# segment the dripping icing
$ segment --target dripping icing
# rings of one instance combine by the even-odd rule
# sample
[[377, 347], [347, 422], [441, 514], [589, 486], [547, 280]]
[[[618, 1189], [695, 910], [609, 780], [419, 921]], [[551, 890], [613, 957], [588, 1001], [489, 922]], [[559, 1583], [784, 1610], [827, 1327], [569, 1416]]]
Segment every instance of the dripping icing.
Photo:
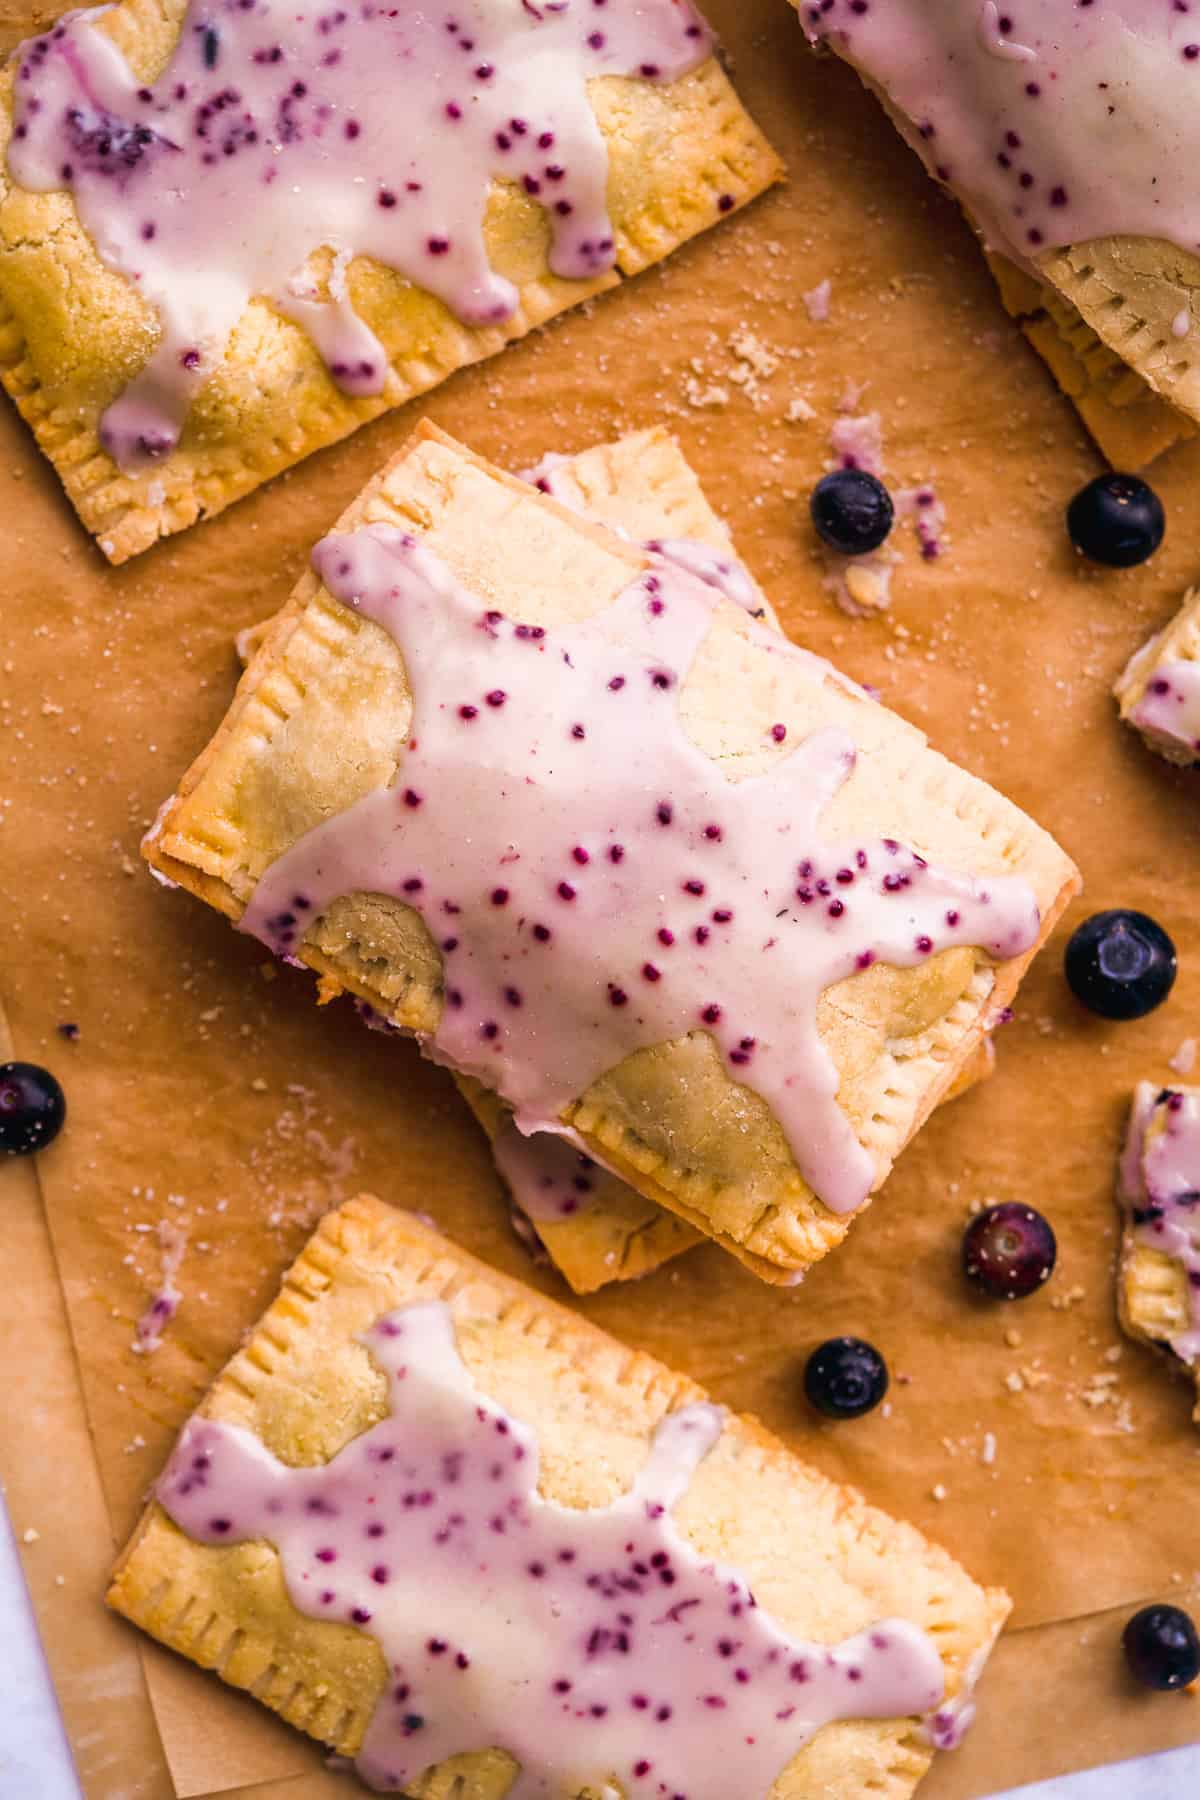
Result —
[[[388, 353], [354, 306], [346, 271], [353, 257], [368, 256], [443, 301], [465, 324], [502, 327], [517, 309], [516, 287], [490, 266], [482, 226], [492, 184], [505, 183], [540, 207], [549, 229], [549, 268], [566, 279], [591, 280], [613, 267], [617, 253], [606, 201], [609, 157], [587, 95], [591, 78], [616, 75], [667, 83], [694, 69], [710, 53], [711, 37], [686, 0], [616, 0], [599, 20], [593, 6], [461, 0], [450, 6], [389, 8], [364, 0], [292, 8], [280, 0], [191, 0], [170, 62], [152, 87], [143, 87], [112, 40], [95, 26], [104, 9], [74, 13], [18, 50], [9, 170], [17, 182], [38, 192], [67, 188], [101, 260], [131, 281], [158, 316], [162, 331], [147, 364], [103, 415], [100, 440], [123, 468], [134, 469], [171, 452], [198, 391], [221, 362], [231, 333], [252, 297], [261, 296], [308, 332], [335, 381], [350, 395], [379, 395], [389, 379]], [[324, 246], [333, 256], [323, 280], [310, 259]]]
[[[395, 780], [309, 832], [264, 873], [240, 924], [281, 954], [293, 954], [313, 920], [337, 897], [360, 891], [395, 896], [421, 916], [444, 957], [444, 1009], [425, 1051], [506, 1099], [522, 1132], [562, 1131], [561, 1114], [600, 1077], [638, 1049], [707, 1031], [733, 1080], [760, 1094], [779, 1122], [802, 1174], [829, 1208], [844, 1213], [862, 1204], [875, 1180], [875, 1165], [837, 1102], [838, 1075], [817, 1031], [817, 1002], [825, 989], [876, 962], [915, 967], [946, 947], [976, 945], [1003, 959], [1035, 943], [1040, 915], [1031, 889], [1016, 876], [969, 877], [938, 870], [894, 839], [825, 842], [820, 816], [855, 768], [855, 744], [841, 728], [790, 737], [785, 719], [764, 733], [779, 751], [767, 773], [735, 783], [684, 734], [677, 695], [720, 603], [710, 588], [664, 564], [631, 583], [610, 606], [580, 623], [544, 630], [483, 610], [434, 554], [393, 528], [380, 525], [322, 540], [312, 564], [333, 596], [383, 627], [400, 648], [413, 698], [413, 727]], [[828, 666], [751, 622], [751, 642], [825, 677]]]
[[937, 1708], [945, 1690], [941, 1660], [930, 1636], [903, 1619], [885, 1620], [832, 1647], [792, 1638], [759, 1606], [740, 1571], [704, 1559], [679, 1532], [671, 1515], [723, 1432], [721, 1411], [701, 1402], [666, 1415], [632, 1487], [603, 1508], [562, 1507], [538, 1492], [539, 1444], [531, 1430], [477, 1390], [461, 1360], [448, 1307], [434, 1303], [409, 1306], [379, 1319], [362, 1340], [388, 1381], [388, 1414], [319, 1467], [285, 1467], [247, 1430], [218, 1420], [192, 1418], [157, 1486], [157, 1498], [176, 1524], [198, 1542], [224, 1546], [264, 1538], [278, 1550], [289, 1596], [304, 1615], [354, 1625], [378, 1642], [389, 1674], [358, 1755], [358, 1771], [373, 1788], [395, 1792], [454, 1755], [497, 1747], [519, 1765], [508, 1800], [535, 1800], [615, 1783], [633, 1800], [674, 1792], [701, 1800], [767, 1794], [788, 1762], [823, 1725], [838, 1719], [904, 1717]]

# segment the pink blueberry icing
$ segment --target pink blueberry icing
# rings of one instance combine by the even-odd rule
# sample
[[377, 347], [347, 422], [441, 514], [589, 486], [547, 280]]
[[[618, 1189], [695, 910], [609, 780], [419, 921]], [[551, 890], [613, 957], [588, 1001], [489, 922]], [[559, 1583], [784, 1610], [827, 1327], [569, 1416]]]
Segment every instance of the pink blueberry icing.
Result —
[[1181, 1266], [1188, 1281], [1190, 1324], [1168, 1340], [1171, 1350], [1186, 1363], [1200, 1362], [1200, 1093], [1158, 1088], [1143, 1081], [1136, 1090], [1120, 1172], [1119, 1199], [1130, 1217], [1135, 1243], [1169, 1256]]
[[945, 1690], [942, 1661], [930, 1636], [904, 1619], [886, 1619], [833, 1646], [796, 1639], [773, 1620], [737, 1569], [704, 1558], [681, 1534], [672, 1518], [702, 1460], [719, 1452], [723, 1415], [715, 1406], [694, 1403], [666, 1416], [632, 1488], [602, 1508], [563, 1507], [538, 1492], [539, 1446], [533, 1431], [476, 1389], [461, 1360], [449, 1309], [435, 1302], [392, 1311], [369, 1329], [362, 1341], [388, 1381], [389, 1413], [321, 1466], [285, 1467], [250, 1431], [198, 1416], [185, 1429], [156, 1490], [161, 1505], [188, 1536], [214, 1546], [266, 1539], [279, 1553], [289, 1598], [305, 1616], [357, 1626], [379, 1644], [388, 1674], [358, 1757], [359, 1774], [375, 1790], [398, 1791], [447, 1758], [490, 1747], [506, 1751], [520, 1767], [507, 1800], [534, 1800], [617, 1785], [632, 1800], [744, 1800], [767, 1795], [790, 1760], [821, 1727], [837, 1719], [905, 1717], [937, 1707]]
[[1130, 722], [1141, 730], [1169, 740], [1200, 755], [1200, 661], [1172, 660], [1157, 665], [1146, 680], [1143, 694], [1129, 714]]
[[887, 97], [928, 168], [960, 196], [991, 246], [1030, 261], [1051, 249], [1117, 233], [1166, 239], [1190, 252], [1200, 251], [1200, 205], [1189, 152], [1200, 91], [1200, 15], [1192, 0], [803, 0], [801, 15], [813, 43], [830, 41]]
[[514, 1204], [531, 1221], [559, 1221], [593, 1209], [606, 1186], [621, 1180], [599, 1165], [568, 1136], [541, 1132], [525, 1136], [508, 1120], [493, 1140], [492, 1149], [496, 1165], [509, 1189]]
[[646, 541], [647, 550], [695, 576], [756, 617], [761, 617], [764, 610], [760, 596], [744, 564], [731, 553], [717, 551], [710, 545], [694, 540], [678, 538], [657, 538]]
[[162, 1257], [162, 1263], [159, 1284], [136, 1323], [133, 1349], [148, 1355], [161, 1347], [164, 1331], [178, 1311], [183, 1295], [177, 1278], [187, 1250], [188, 1237], [185, 1230], [168, 1220], [163, 1220], [158, 1227], [158, 1240]]
[[[280, 0], [191, 0], [172, 59], [152, 86], [143, 86], [115, 44], [93, 26], [102, 9], [72, 14], [16, 53], [15, 123], [7, 160], [13, 179], [39, 192], [67, 188], [101, 259], [131, 282], [157, 312], [162, 331], [147, 363], [102, 418], [101, 441], [124, 469], [162, 457], [173, 448], [196, 393], [221, 362], [230, 336], [252, 296], [262, 296], [307, 330], [338, 384], [350, 395], [380, 395], [389, 376], [388, 354], [356, 310], [346, 271], [352, 257], [369, 256], [441, 299], [465, 324], [503, 326], [517, 311], [517, 289], [489, 265], [482, 224], [492, 183], [506, 182], [537, 201], [550, 228], [550, 268], [561, 277], [584, 280], [609, 271], [617, 256], [606, 198], [609, 158], [587, 94], [591, 78], [616, 75], [668, 83], [697, 66], [711, 50], [710, 34], [686, 0], [517, 0], [502, 6], [470, 0], [392, 7], [375, 0], [304, 0], [299, 11]], [[322, 245], [335, 253], [327, 291], [305, 265]]]
[[[810, 731], [786, 716], [763, 727], [768, 772], [735, 782], [686, 735], [678, 694], [720, 603], [713, 589], [665, 563], [632, 582], [613, 603], [582, 622], [544, 630], [485, 609], [425, 546], [381, 524], [322, 540], [313, 565], [332, 594], [386, 630], [401, 651], [413, 697], [413, 716], [395, 779], [305, 835], [262, 875], [241, 925], [282, 954], [293, 954], [308, 926], [335, 897], [358, 891], [396, 896], [420, 914], [444, 959], [444, 1008], [425, 1050], [508, 1100], [521, 1132], [561, 1131], [560, 1115], [602, 1075], [639, 1049], [708, 1031], [731, 1075], [770, 1105], [808, 1182], [832, 1210], [858, 1207], [875, 1183], [876, 1166], [837, 1101], [838, 1075], [817, 1031], [817, 1003], [824, 989], [878, 961], [913, 967], [946, 947], [977, 944], [1001, 959], [1028, 950], [1039, 930], [1038, 903], [1023, 879], [941, 871], [894, 838], [825, 835], [822, 814], [855, 769], [856, 746], [843, 728]], [[797, 663], [816, 681], [839, 681], [829, 667], [749, 620], [743, 628], [762, 653]]]

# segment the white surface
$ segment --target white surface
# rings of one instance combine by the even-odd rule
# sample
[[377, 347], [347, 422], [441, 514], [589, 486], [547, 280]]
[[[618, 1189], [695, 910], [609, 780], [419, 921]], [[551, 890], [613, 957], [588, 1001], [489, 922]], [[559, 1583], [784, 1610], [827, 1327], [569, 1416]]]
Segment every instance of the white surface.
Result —
[[[1200, 1793], [1200, 1745], [1091, 1771], [1083, 1774], [1038, 1783], [1012, 1791], [1011, 1800], [1196, 1800]], [[1007, 1796], [997, 1796], [995, 1800], [1007, 1800]]]
[[80, 1795], [46, 1666], [43, 1658], [7, 1512], [0, 1501], [0, 1693], [4, 1700], [5, 1719], [0, 1738], [0, 1800], [79, 1800]]
[[[4, 1723], [0, 1737], [0, 1800], [81, 1800], [34, 1621], [6, 1511], [0, 1501], [0, 1693], [4, 1701]], [[1200, 1745], [1192, 1748], [1013, 1790], [1012, 1800], [1197, 1800], [1200, 1795]], [[90, 1800], [108, 1800], [101, 1793]]]

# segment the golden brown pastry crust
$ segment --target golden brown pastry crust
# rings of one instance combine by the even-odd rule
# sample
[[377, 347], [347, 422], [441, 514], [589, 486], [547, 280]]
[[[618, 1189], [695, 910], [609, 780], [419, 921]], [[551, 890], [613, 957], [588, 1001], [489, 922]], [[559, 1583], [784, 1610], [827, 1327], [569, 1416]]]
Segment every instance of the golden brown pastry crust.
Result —
[[[677, 443], [663, 427], [656, 427], [587, 449], [554, 464], [554, 492], [587, 516], [637, 541], [656, 535], [706, 544], [718, 551], [736, 554], [728, 529], [714, 511]], [[576, 1293], [590, 1293], [614, 1280], [638, 1279], [702, 1240], [702, 1234], [619, 1179], [601, 1171], [598, 1192], [586, 1210], [559, 1220], [539, 1220], [536, 1231], [553, 1263]], [[510, 1115], [500, 1098], [468, 1078], [459, 1078], [459, 1089], [491, 1141]], [[995, 1063], [994, 1040], [987, 1036], [963, 1065], [944, 1098], [949, 1102], [991, 1076]], [[266, 621], [239, 634], [236, 646], [244, 667], [258, 650], [272, 622]], [[767, 597], [759, 591], [763, 619], [777, 627], [778, 621]], [[323, 998], [335, 998], [339, 985], [326, 975], [322, 980]]]
[[1065, 294], [1021, 269], [998, 253], [986, 252], [986, 259], [998, 286], [1002, 302], [1046, 363], [1062, 392], [1074, 403], [1087, 429], [1110, 464], [1125, 469], [1141, 468], [1172, 446], [1196, 434], [1197, 424], [1162, 394], [1156, 392], [1133, 366], [1101, 339]]
[[[653, 1429], [667, 1412], [704, 1396], [694, 1384], [468, 1256], [411, 1216], [364, 1195], [328, 1215], [284, 1280], [282, 1292], [210, 1391], [199, 1412], [252, 1430], [285, 1464], [318, 1465], [383, 1416], [386, 1383], [358, 1338], [381, 1313], [418, 1300], [449, 1302], [463, 1359], [480, 1388], [531, 1426], [539, 1438], [541, 1492], [567, 1506], [603, 1506], [625, 1490], [642, 1462]], [[831, 1643], [887, 1616], [903, 1616], [934, 1635], [952, 1697], [989, 1648], [1009, 1609], [1004, 1593], [979, 1588], [945, 1552], [804, 1465], [752, 1420], [732, 1417], [675, 1513], [676, 1523], [696, 1549], [741, 1568], [762, 1603], [787, 1630]], [[309, 1619], [290, 1606], [275, 1549], [263, 1541], [215, 1549], [191, 1541], [152, 1501], [115, 1570], [108, 1603], [167, 1645], [254, 1696], [343, 1755], [355, 1755], [387, 1673], [375, 1641], [352, 1626]], [[840, 1722], [819, 1732], [776, 1781], [769, 1800], [908, 1800], [932, 1755], [916, 1720]], [[424, 1800], [500, 1800], [512, 1775], [512, 1762], [495, 1751], [452, 1759], [409, 1791]]]
[[[387, 635], [336, 603], [310, 573], [303, 577], [241, 684], [229, 715], [146, 840], [146, 855], [156, 869], [236, 919], [264, 869], [308, 828], [391, 778], [408, 723], [409, 700], [398, 651]], [[802, 730], [844, 725], [858, 746], [857, 768], [825, 813], [831, 835], [899, 836], [931, 860], [971, 873], [1019, 873], [1029, 881], [1043, 911], [1043, 937], [1078, 885], [1076, 870], [1049, 837], [1003, 798], [929, 749], [920, 733], [835, 675], [757, 648], [747, 613], [725, 601], [680, 693], [681, 719], [692, 738], [736, 779], [770, 766], [769, 721], [785, 715]], [[849, 1223], [820, 1204], [797, 1171], [780, 1128], [759, 1095], [729, 1079], [709, 1033], [698, 1031], [674, 1043], [641, 1050], [598, 1080], [565, 1116], [596, 1154], [642, 1192], [724, 1244], [766, 1280], [792, 1280], [844, 1236]], [[646, 563], [645, 555], [502, 474], [425, 424], [350, 508], [341, 526], [382, 519], [420, 534], [472, 591], [529, 622], [558, 622], [603, 608]], [[949, 1088], [980, 1042], [993, 1011], [1008, 1005], [1032, 953], [999, 965], [963, 947], [905, 971], [878, 964], [827, 991], [819, 1003], [818, 1028], [842, 1078], [838, 1096], [883, 1179], [895, 1155]], [[432, 1031], [441, 1012], [440, 958], [416, 914], [377, 894], [336, 901], [308, 935], [300, 955], [406, 1030]]]
[[[502, 327], [466, 328], [434, 297], [363, 257], [348, 272], [356, 308], [382, 341], [392, 366], [384, 393], [374, 398], [350, 398], [337, 387], [306, 334], [260, 298], [251, 302], [231, 339], [223, 364], [197, 398], [177, 449], [145, 473], [123, 475], [99, 445], [101, 414], [145, 361], [158, 329], [152, 312], [124, 279], [101, 263], [67, 192], [37, 193], [16, 186], [6, 172], [6, 151], [12, 125], [12, 67], [0, 74], [0, 378], [51, 461], [84, 525], [114, 564], [220, 510], [295, 462], [494, 352], [565, 309], [649, 267], [718, 219], [718, 196], [742, 206], [780, 178], [782, 166], [739, 102], [715, 58], [668, 87], [607, 76], [592, 82], [591, 97], [610, 152], [609, 199], [617, 246], [617, 270], [592, 281], [554, 277], [547, 265], [548, 229], [537, 205], [509, 184], [494, 186], [485, 224], [492, 265], [519, 289], [519, 309]], [[120, 0], [95, 26], [115, 40], [133, 69], [150, 83], [170, 58], [186, 0]]]
[[[554, 461], [553, 494], [592, 519], [637, 542], [653, 537], [683, 539], [736, 555], [729, 531], [706, 499], [697, 477], [667, 430], [656, 426]], [[561, 1219], [538, 1220], [536, 1231], [551, 1259], [575, 1292], [589, 1293], [612, 1281], [639, 1278], [703, 1240], [699, 1232], [616, 1177], [602, 1171], [597, 1175], [598, 1190], [586, 1210]], [[493, 1140], [510, 1115], [497, 1096], [465, 1077], [457, 1084], [489, 1139]], [[962, 1067], [945, 1099], [955, 1098], [991, 1075], [996, 1056], [990, 1036]], [[271, 627], [269, 621], [238, 634], [238, 652], [245, 667]], [[763, 619], [777, 627], [778, 622], [766, 596], [759, 591]], [[338, 984], [323, 978], [324, 995], [333, 998]]]

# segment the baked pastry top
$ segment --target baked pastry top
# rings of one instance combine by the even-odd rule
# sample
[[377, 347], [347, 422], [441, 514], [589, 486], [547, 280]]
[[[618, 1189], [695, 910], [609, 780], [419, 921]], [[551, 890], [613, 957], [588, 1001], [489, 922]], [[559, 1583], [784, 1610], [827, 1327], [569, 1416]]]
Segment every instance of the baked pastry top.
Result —
[[1196, 1381], [1198, 1398], [1195, 1416], [1200, 1423], [1200, 1087], [1175, 1085], [1165, 1088], [1143, 1081], [1135, 1090], [1118, 1176], [1118, 1199], [1124, 1219], [1118, 1281], [1118, 1308], [1122, 1324], [1129, 1334], [1165, 1352]]
[[674, 0], [609, 7], [603, 29], [587, 31], [576, 10], [476, 2], [463, 25], [437, 8], [285, 13], [281, 0], [222, 0], [218, 7], [125, 0], [76, 15], [24, 46], [0, 79], [0, 374], [105, 555], [117, 562], [224, 506], [282, 469], [574, 304], [642, 270], [776, 181], [780, 165], [736, 99], [697, 14]]
[[1002, 293], [1105, 451], [1123, 466], [1144, 462], [1193, 429], [1200, 416], [1200, 221], [1184, 152], [1194, 114], [1193, 53], [1185, 7], [1131, 10], [1118, 0], [1050, 1], [1034, 8], [962, 5], [959, 0], [904, 0], [886, 7], [859, 7], [850, 0], [794, 0], [809, 39], [848, 59], [879, 98], [931, 173], [957, 196], [996, 262], [1003, 258]]
[[[495, 1093], [467, 1077], [459, 1077], [458, 1086], [493, 1145], [497, 1168], [511, 1195], [517, 1232], [535, 1248], [540, 1244], [575, 1292], [588, 1293], [613, 1280], [639, 1278], [702, 1240], [697, 1230], [570, 1145], [543, 1133], [523, 1138], [513, 1125], [510, 1111]], [[726, 589], [756, 616], [777, 624], [770, 604], [737, 556], [727, 527], [714, 511], [677, 443], [660, 426], [570, 455], [550, 455], [522, 477], [557, 500], [627, 539], [659, 546]], [[990, 1036], [961, 1070], [946, 1098], [952, 1099], [989, 1075], [995, 1060]], [[247, 663], [269, 628], [269, 622], [239, 634], [238, 652]], [[381, 1023], [371, 1010], [367, 1015], [374, 1025]]]
[[[982, 1590], [942, 1551], [801, 1463], [753, 1422], [723, 1414], [694, 1385], [459, 1251], [412, 1217], [364, 1196], [328, 1215], [285, 1279], [281, 1294], [190, 1421], [112, 1580], [109, 1604], [171, 1647], [244, 1689], [359, 1766], [371, 1784], [437, 1800], [485, 1800], [551, 1790], [586, 1800], [653, 1791], [647, 1781], [673, 1779], [698, 1800], [736, 1792], [741, 1800], [855, 1800], [868, 1790], [890, 1800], [910, 1795], [930, 1764], [933, 1739], [949, 1737], [1008, 1609], [1003, 1593]], [[745, 1746], [728, 1727], [740, 1717], [759, 1726]]]
[[[217, 735], [163, 811], [145, 846], [153, 867], [364, 999], [454, 1067], [502, 1093], [526, 1129], [564, 1130], [642, 1192], [718, 1239], [767, 1279], [792, 1280], [845, 1234], [849, 1218], [959, 1072], [1077, 883], [1069, 859], [1012, 805], [929, 750], [919, 732], [715, 592], [492, 469], [426, 426], [353, 505], [272, 628]], [[591, 742], [623, 746], [619, 759], [590, 750], [583, 715], [556, 716], [577, 702], [594, 710]], [[545, 757], [544, 744], [570, 743], [529, 782], [525, 757]], [[416, 764], [409, 734], [414, 690], [423, 727]]]
[[1200, 761], [1200, 590], [1190, 590], [1174, 618], [1135, 653], [1113, 687], [1122, 719], [1139, 731], [1151, 749], [1175, 764], [1190, 765]]
[[[512, 1125], [510, 1111], [497, 1095], [469, 1077], [459, 1077], [459, 1087], [494, 1146], [498, 1170], [511, 1194], [518, 1234], [543, 1248], [576, 1292], [589, 1292], [613, 1280], [638, 1278], [700, 1241], [701, 1233], [575, 1148], [543, 1133], [523, 1138]], [[568, 456], [551, 455], [523, 477], [564, 504], [628, 539], [659, 545], [730, 592], [755, 616], [776, 623], [769, 603], [737, 557], [727, 528], [708, 502], [692, 469], [667, 431], [657, 427]], [[946, 1096], [949, 1100], [988, 1076], [994, 1063], [993, 1041], [987, 1037], [963, 1066]], [[269, 622], [239, 634], [239, 652], [247, 663], [269, 628]], [[366, 1016], [375, 1025], [382, 1023], [371, 1009]]]

